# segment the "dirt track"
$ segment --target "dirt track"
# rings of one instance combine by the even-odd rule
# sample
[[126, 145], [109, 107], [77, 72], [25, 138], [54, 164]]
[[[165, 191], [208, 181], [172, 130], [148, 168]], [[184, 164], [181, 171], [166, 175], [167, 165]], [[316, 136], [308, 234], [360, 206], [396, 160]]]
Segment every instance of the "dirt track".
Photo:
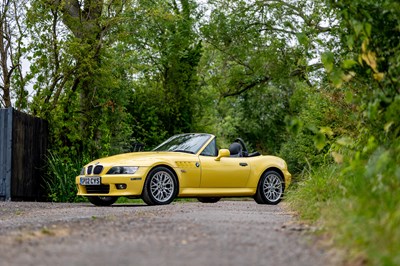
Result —
[[278, 206], [259, 205], [252, 201], [222, 201], [214, 204], [206, 204], [194, 202], [180, 202], [165, 206], [127, 205], [117, 205], [113, 207], [95, 207], [89, 204], [63, 204], [12, 202], [0, 202], [0, 265], [148, 265], [297, 265], [329, 265], [328, 256], [321, 248], [314, 244], [314, 240], [305, 227], [298, 224], [293, 217]]

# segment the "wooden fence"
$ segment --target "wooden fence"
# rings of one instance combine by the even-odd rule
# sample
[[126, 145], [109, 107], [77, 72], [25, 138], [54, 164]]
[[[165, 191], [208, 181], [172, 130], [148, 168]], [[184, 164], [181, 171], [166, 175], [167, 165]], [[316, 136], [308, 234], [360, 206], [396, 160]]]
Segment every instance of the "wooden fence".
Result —
[[48, 142], [48, 123], [44, 120], [36, 118], [21, 112], [17, 111], [12, 108], [0, 109], [0, 200], [40, 200], [44, 198], [44, 176], [46, 157]]

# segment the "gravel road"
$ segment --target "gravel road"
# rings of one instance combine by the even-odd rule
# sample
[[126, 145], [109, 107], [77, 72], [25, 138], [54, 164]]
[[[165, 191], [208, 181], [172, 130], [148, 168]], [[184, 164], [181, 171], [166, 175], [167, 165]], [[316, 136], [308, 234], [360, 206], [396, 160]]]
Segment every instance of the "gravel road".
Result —
[[194, 265], [297, 265], [332, 265], [329, 254], [316, 244], [308, 228], [298, 223], [292, 215], [284, 211], [282, 203], [277, 206], [259, 205], [252, 201], [221, 201], [214, 204], [206, 204], [194, 202], [178, 202], [165, 206], [128, 205], [124, 204], [107, 207], [96, 207], [86, 203], [78, 204], [67, 204], [20, 202], [0, 202], [0, 265], [121, 265]]

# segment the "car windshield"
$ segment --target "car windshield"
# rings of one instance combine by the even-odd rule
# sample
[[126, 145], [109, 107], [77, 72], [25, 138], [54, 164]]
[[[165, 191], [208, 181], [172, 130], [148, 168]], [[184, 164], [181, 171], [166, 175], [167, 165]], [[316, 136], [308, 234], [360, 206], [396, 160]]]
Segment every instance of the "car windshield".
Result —
[[200, 149], [211, 137], [211, 135], [205, 134], [182, 134], [180, 135], [176, 135], [170, 138], [155, 148], [154, 151], [167, 151], [184, 152], [189, 153], [196, 154]]

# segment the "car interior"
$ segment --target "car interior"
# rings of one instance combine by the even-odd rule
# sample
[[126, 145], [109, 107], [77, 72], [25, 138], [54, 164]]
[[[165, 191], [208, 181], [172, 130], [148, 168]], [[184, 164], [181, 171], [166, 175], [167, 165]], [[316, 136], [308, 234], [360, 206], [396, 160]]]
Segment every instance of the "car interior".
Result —
[[241, 138], [237, 138], [229, 147], [230, 155], [230, 157], [253, 157], [262, 155], [260, 153], [256, 151], [256, 152], [249, 153], [245, 145], [243, 140]]

